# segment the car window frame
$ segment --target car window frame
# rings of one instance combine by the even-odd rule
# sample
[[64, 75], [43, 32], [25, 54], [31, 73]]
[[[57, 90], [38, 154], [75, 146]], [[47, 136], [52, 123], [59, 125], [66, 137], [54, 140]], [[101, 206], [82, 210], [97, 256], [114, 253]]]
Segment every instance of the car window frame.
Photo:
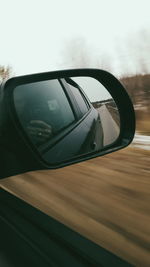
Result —
[[80, 106], [71, 89], [68, 82], [67, 83], [67, 79], [62, 79], [63, 84], [66, 89], [68, 94], [70, 97], [72, 101], [72, 103], [76, 109], [78, 113], [78, 118], [79, 120], [86, 116], [92, 108], [93, 107], [91, 103], [87, 98], [83, 92], [83, 91], [79, 85], [77, 83], [76, 85], [75, 87], [75, 83], [73, 80], [74, 85], [70, 85], [73, 86], [77, 89], [78, 89], [79, 92], [81, 96], [87, 107], [87, 112], [83, 114], [80, 108]]
[[[75, 117], [75, 119], [71, 124], [67, 126], [58, 133], [57, 134], [55, 137], [54, 136], [50, 142], [49, 140], [49, 145], [45, 144], [41, 145], [41, 149], [40, 146], [37, 150], [40, 155], [43, 154], [54, 146], [63, 138], [67, 135], [85, 119], [89, 114], [92, 110], [93, 107], [91, 103], [86, 98], [82, 91], [78, 89], [86, 104], [87, 106], [88, 104], [88, 110], [85, 114], [81, 116], [81, 111], [79, 106], [72, 92], [64, 78], [61, 79], [58, 79], [63, 90], [65, 94], [71, 108]], [[84, 100], [86, 99], [86, 101]]]

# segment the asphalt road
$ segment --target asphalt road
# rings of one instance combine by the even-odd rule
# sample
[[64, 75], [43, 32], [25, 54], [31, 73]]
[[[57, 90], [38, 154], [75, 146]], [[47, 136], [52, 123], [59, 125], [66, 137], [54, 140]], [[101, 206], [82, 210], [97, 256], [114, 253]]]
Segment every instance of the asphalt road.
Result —
[[150, 151], [132, 147], [130, 147], [111, 154], [78, 164], [56, 170], [31, 172], [27, 174], [20, 175], [5, 179], [0, 181], [0, 184], [4, 189], [9, 191], [51, 216], [110, 251], [131, 263], [137, 266], [150, 266], [150, 205], [149, 207], [150, 199]]
[[99, 112], [102, 124], [102, 126], [104, 133], [104, 146], [105, 146], [112, 143], [116, 140], [119, 135], [119, 130], [120, 130], [118, 125], [117, 124], [114, 120], [107, 108], [105, 104], [96, 110]]

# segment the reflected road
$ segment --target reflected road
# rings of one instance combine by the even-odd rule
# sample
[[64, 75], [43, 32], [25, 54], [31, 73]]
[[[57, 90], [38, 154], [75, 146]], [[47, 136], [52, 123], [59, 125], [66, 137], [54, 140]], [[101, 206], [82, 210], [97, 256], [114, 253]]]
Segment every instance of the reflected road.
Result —
[[96, 110], [99, 112], [102, 124], [102, 126], [104, 133], [104, 146], [105, 146], [112, 143], [116, 140], [119, 135], [119, 132], [120, 130], [117, 124], [112, 117], [105, 104]]

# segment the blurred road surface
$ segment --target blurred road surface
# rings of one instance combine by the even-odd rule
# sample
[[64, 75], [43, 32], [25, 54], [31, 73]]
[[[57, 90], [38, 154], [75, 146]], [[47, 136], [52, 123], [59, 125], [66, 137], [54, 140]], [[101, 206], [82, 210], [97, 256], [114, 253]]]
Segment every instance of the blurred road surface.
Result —
[[102, 124], [102, 126], [104, 133], [104, 146], [105, 146], [112, 143], [116, 140], [119, 135], [119, 132], [120, 130], [117, 124], [112, 117], [106, 106], [107, 105], [104, 105], [97, 109], [98, 113], [99, 112]]
[[44, 212], [60, 221], [71, 228], [92, 240], [103, 247], [124, 259], [137, 266], [150, 266], [150, 151], [137, 148], [130, 146], [130, 147], [108, 155], [64, 168], [56, 170], [31, 172], [27, 174], [20, 175], [1, 180], [0, 185], [5, 189], [11, 192]]

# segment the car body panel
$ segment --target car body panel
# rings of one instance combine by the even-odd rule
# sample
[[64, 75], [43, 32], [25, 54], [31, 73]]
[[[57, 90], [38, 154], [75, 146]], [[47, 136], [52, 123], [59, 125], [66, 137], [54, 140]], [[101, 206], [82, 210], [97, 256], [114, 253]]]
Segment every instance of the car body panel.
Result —
[[67, 267], [71, 266], [82, 267], [93, 266], [97, 267], [101, 266], [130, 267], [132, 265], [108, 251], [94, 243], [47, 215], [4, 190], [0, 189], [0, 233], [1, 238], [0, 247], [0, 266], [15, 267], [38, 266], [42, 267], [53, 266], [62, 266]]

